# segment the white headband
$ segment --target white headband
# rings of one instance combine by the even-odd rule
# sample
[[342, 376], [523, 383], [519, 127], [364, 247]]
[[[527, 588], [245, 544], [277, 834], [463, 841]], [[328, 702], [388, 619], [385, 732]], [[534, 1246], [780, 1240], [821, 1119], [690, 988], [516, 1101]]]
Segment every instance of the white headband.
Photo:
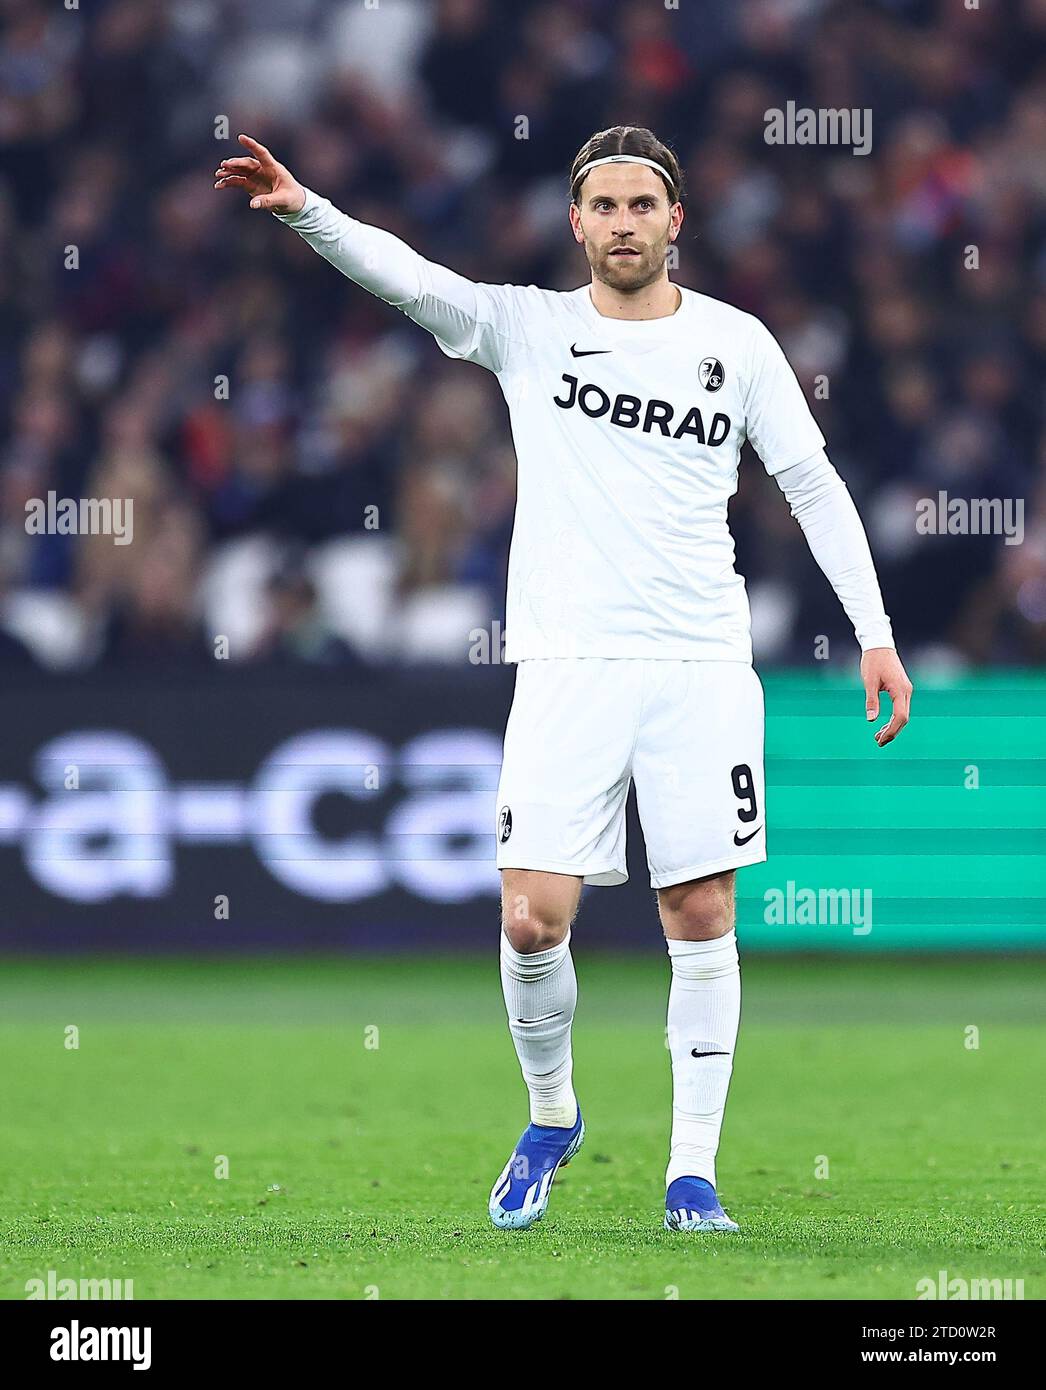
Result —
[[574, 183], [578, 186], [587, 172], [596, 167], [612, 163], [635, 163], [645, 165], [660, 173], [665, 179], [670, 187], [674, 187], [674, 181], [666, 169], [659, 163], [646, 157], [623, 153], [619, 153], [595, 159], [584, 164], [575, 177]]

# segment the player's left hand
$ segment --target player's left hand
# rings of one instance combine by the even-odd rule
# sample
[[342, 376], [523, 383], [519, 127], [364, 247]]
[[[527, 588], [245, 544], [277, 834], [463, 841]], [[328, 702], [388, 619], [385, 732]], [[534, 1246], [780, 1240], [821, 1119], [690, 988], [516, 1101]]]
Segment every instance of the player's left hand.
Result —
[[867, 719], [873, 722], [879, 715], [879, 693], [885, 690], [891, 698], [893, 709], [889, 722], [875, 733], [875, 740], [881, 748], [892, 741], [909, 720], [911, 698], [913, 687], [896, 651], [892, 648], [872, 648], [863, 653], [860, 670], [865, 690]]

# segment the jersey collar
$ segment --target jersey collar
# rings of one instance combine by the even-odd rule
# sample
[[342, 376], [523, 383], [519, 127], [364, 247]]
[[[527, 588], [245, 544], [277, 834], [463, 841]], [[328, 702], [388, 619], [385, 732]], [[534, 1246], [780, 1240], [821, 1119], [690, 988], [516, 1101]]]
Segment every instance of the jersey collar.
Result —
[[583, 286], [577, 292], [585, 316], [593, 325], [598, 325], [603, 332], [616, 336], [620, 335], [635, 338], [647, 338], [655, 336], [670, 326], [676, 326], [689, 317], [691, 306], [690, 296], [685, 288], [672, 282], [680, 291], [680, 305], [674, 313], [650, 319], [631, 320], [614, 318], [601, 314], [592, 302], [589, 283]]

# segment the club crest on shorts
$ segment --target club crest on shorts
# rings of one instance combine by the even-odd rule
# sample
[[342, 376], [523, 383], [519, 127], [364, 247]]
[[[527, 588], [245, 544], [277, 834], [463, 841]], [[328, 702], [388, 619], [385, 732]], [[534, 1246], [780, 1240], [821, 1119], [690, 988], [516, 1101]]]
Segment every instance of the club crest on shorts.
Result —
[[722, 363], [714, 357], [706, 357], [699, 365], [699, 380], [701, 385], [710, 392], [718, 391], [723, 384], [725, 373]]
[[512, 829], [512, 814], [510, 808], [506, 805], [500, 809], [498, 824], [498, 834], [500, 843], [505, 843], [509, 839]]

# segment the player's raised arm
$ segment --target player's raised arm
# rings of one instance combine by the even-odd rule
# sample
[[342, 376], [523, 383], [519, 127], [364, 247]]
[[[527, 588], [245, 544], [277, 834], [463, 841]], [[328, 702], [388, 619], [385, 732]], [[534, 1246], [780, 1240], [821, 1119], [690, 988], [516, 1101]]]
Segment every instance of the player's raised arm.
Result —
[[498, 320], [498, 306], [489, 287], [480, 286], [451, 270], [427, 260], [393, 234], [349, 217], [303, 185], [258, 142], [243, 134], [238, 139], [250, 155], [223, 160], [215, 172], [215, 189], [236, 188], [249, 194], [251, 210], [267, 210], [298, 232], [306, 242], [347, 277], [401, 311], [430, 332], [448, 355], [467, 358], [496, 371], [502, 366], [509, 337]]

